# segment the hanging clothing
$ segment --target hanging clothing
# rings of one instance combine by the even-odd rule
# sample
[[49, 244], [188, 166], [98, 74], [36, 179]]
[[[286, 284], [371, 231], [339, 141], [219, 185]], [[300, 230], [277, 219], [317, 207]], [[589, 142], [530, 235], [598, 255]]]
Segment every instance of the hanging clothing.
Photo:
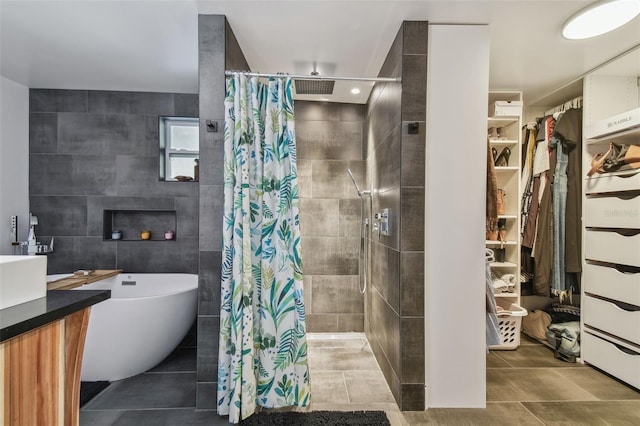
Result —
[[[566, 153], [561, 141], [554, 131], [550, 141], [550, 146], [554, 151], [556, 155], [556, 164], [554, 172], [552, 191], [553, 244], [553, 254], [552, 271], [550, 285], [552, 295], [556, 296], [561, 294], [567, 290], [565, 276], [565, 230], [566, 210], [567, 188], [568, 182], [567, 178], [568, 154]], [[562, 121], [562, 116], [558, 115], [558, 120]]]
[[[553, 232], [552, 191], [553, 177], [555, 172], [556, 158], [556, 151], [552, 150], [550, 154], [547, 151], [547, 158], [546, 162], [549, 168], [545, 173], [541, 175], [541, 180], [546, 174], [548, 183], [541, 189], [542, 193], [539, 209], [539, 215], [537, 223], [536, 237], [534, 245], [533, 257], [535, 258], [535, 269], [533, 285], [535, 294], [549, 297], [550, 291], [550, 284], [553, 261]], [[545, 140], [538, 145], [548, 146], [553, 127], [553, 117], [545, 117], [543, 122], [545, 126], [544, 136]]]
[[310, 403], [310, 391], [300, 248], [300, 227], [292, 89], [291, 79], [270, 79], [268, 87], [253, 77], [238, 74], [228, 80], [225, 102], [224, 180], [224, 212], [217, 412], [229, 416], [229, 422], [236, 423], [253, 414], [257, 406], [275, 408], [292, 406], [305, 407]]
[[498, 230], [498, 212], [497, 208], [498, 200], [498, 191], [497, 178], [489, 139], [487, 139], [487, 156], [486, 163], [487, 161], [486, 174], [486, 232]]
[[534, 245], [537, 226], [537, 222], [539, 213], [539, 203], [540, 177], [538, 176], [532, 178], [532, 188], [530, 191], [530, 204], [525, 221], [524, 232], [521, 245], [532, 249]]
[[[565, 112], [543, 117], [537, 120], [537, 133], [534, 137], [529, 131], [526, 147], [527, 154], [523, 163], [522, 184], [521, 233], [522, 273], [533, 273], [533, 290], [535, 294], [548, 297], [559, 296], [563, 299], [571, 299], [571, 292], [578, 290], [581, 267], [581, 251], [582, 153], [581, 149], [582, 109], [572, 108]], [[530, 166], [528, 159], [530, 153], [534, 153], [531, 174], [527, 174]]]
[[[533, 175], [539, 177], [540, 181], [538, 195], [539, 210], [542, 214], [546, 214], [549, 207], [546, 203], [543, 206], [543, 196], [548, 190], [549, 181], [553, 175], [553, 171], [550, 166], [555, 166], [555, 160], [550, 160], [549, 146], [549, 142], [553, 129], [553, 124], [555, 121], [550, 115], [542, 119], [536, 139], [537, 143], [534, 158]], [[537, 257], [536, 241], [539, 234], [539, 230], [540, 218], [536, 223], [536, 229], [532, 252], [533, 257]]]
[[568, 273], [582, 272], [581, 252], [582, 206], [582, 178], [581, 174], [582, 162], [582, 109], [574, 109], [566, 111], [554, 131], [568, 154], [567, 177], [566, 213], [565, 234], [565, 268]]
[[521, 223], [521, 245], [529, 248], [533, 248], [535, 237], [535, 232], [538, 213], [540, 180], [539, 175], [535, 177], [533, 173], [534, 161], [534, 157], [536, 149], [536, 140], [537, 132], [536, 128], [528, 129], [527, 153], [523, 170], [522, 183]]
[[[521, 181], [520, 192], [521, 196], [520, 213], [521, 218], [520, 225], [520, 235], [524, 236], [524, 229], [526, 222], [526, 217], [528, 214], [531, 204], [532, 165], [532, 159], [530, 155], [531, 139], [536, 128], [530, 129], [526, 126], [524, 129], [521, 166]], [[532, 138], [535, 144], [535, 137]]]

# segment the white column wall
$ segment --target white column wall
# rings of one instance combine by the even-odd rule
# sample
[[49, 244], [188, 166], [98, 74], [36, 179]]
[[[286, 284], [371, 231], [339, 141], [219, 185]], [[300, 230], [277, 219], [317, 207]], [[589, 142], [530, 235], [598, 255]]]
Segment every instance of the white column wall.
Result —
[[431, 25], [429, 34], [427, 86], [425, 244], [425, 317], [426, 407], [486, 407], [485, 277], [484, 246], [485, 238], [486, 148], [489, 66], [489, 27], [482, 25]]
[[12, 253], [10, 234], [10, 215], [18, 215], [18, 239], [26, 240], [28, 227], [29, 195], [29, 88], [4, 77], [0, 75], [0, 254], [4, 255]]

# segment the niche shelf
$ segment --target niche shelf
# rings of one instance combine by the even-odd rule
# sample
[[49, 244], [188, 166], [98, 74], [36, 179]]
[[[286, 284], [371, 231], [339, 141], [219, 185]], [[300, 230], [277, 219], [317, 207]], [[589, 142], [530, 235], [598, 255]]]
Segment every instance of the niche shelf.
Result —
[[[103, 241], [175, 241], [177, 236], [176, 227], [177, 222], [175, 210], [104, 210], [103, 215]], [[151, 230], [151, 236], [150, 240], [141, 240], [140, 233], [143, 230]], [[168, 230], [174, 231], [174, 238], [171, 240], [164, 240], [164, 233]], [[116, 240], [112, 239], [112, 232], [116, 230], [122, 231], [122, 238]]]

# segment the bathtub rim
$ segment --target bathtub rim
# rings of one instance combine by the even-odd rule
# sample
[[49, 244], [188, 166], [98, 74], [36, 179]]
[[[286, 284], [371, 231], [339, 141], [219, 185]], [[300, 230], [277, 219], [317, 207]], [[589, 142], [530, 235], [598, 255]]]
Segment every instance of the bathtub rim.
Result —
[[[90, 283], [81, 285], [72, 289], [73, 290], [97, 290], [114, 289], [112, 288], [104, 288], [104, 282], [108, 280], [115, 280], [113, 285], [109, 285], [108, 287], [113, 287], [117, 282], [122, 281], [121, 276], [150, 275], [170, 275], [196, 277], [194, 285], [187, 283], [181, 283], [181, 288], [173, 290], [169, 292], [165, 292], [158, 294], [149, 295], [149, 294], [132, 295], [128, 297], [118, 297], [112, 293], [110, 300], [116, 300], [139, 299], [146, 298], [148, 299], [159, 298], [186, 293], [195, 290], [196, 292], [199, 286], [198, 278], [198, 274], [184, 273], [124, 273], [123, 273]], [[53, 274], [51, 275], [47, 275], [47, 282], [50, 282], [50, 276], [56, 278], [51, 279], [52, 282], [65, 276], [73, 276], [73, 274]]]

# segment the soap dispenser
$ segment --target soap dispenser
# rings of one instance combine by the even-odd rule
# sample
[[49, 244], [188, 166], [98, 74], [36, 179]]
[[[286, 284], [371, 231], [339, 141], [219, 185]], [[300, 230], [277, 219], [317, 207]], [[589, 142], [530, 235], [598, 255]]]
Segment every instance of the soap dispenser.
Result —
[[35, 226], [38, 225], [38, 220], [36, 216], [33, 216], [30, 212], [30, 228], [27, 241], [28, 245], [27, 251], [28, 255], [35, 255], [37, 252], [37, 244], [35, 232]]

